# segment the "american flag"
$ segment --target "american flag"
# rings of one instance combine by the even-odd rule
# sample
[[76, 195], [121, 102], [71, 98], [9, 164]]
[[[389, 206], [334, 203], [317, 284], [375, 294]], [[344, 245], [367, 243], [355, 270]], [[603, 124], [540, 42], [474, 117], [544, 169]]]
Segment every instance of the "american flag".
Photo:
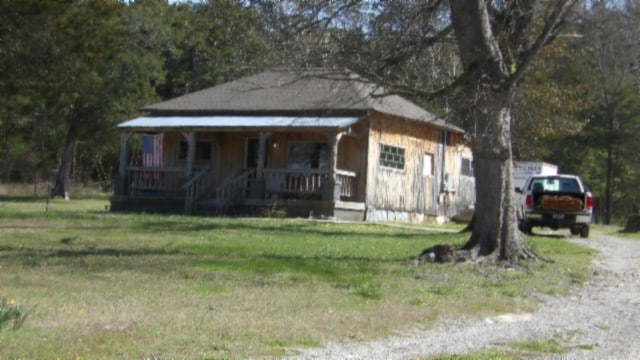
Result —
[[148, 135], [144, 134], [146, 135], [142, 135], [142, 167], [163, 167], [163, 134], [153, 135]]

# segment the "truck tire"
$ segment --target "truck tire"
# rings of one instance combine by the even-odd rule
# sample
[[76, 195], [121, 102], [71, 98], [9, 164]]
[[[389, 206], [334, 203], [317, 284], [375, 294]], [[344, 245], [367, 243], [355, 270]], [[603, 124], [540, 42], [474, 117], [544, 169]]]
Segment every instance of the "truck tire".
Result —
[[572, 235], [576, 235], [580, 234], [581, 228], [580, 226], [576, 225], [572, 225], [570, 228], [570, 232]]
[[589, 236], [589, 225], [583, 225], [580, 230], [580, 237], [583, 238], [588, 238]]

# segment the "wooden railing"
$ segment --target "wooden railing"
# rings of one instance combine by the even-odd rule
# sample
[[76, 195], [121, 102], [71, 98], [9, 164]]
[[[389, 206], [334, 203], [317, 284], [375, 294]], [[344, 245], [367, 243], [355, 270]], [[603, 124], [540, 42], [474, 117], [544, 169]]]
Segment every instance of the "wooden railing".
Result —
[[[323, 185], [329, 180], [330, 172], [325, 170], [306, 169], [304, 170], [282, 169], [264, 169], [265, 189], [266, 193], [288, 193], [311, 194], [321, 194]], [[341, 197], [351, 197], [355, 196], [356, 184], [356, 173], [351, 171], [337, 170], [336, 175], [337, 181], [342, 184], [340, 193]]]
[[131, 193], [134, 194], [138, 192], [152, 191], [171, 192], [178, 192], [185, 179], [185, 168], [162, 168], [140, 167], [128, 167], [127, 172], [130, 178], [129, 188]]
[[220, 213], [224, 211], [225, 207], [244, 198], [246, 195], [248, 188], [250, 179], [255, 176], [255, 169], [248, 169], [234, 176], [232, 176], [222, 181], [221, 184], [216, 187], [216, 192], [217, 212]]
[[264, 169], [265, 188], [266, 192], [309, 193], [319, 193], [322, 185], [329, 178], [329, 172], [322, 170], [315, 170], [311, 169], [307, 170], [277, 169]]
[[355, 172], [343, 170], [336, 170], [336, 177], [338, 182], [341, 183], [341, 191], [340, 193], [341, 197], [350, 198], [354, 197], [356, 195], [357, 175]]
[[[185, 179], [185, 168], [166, 168], [130, 167], [126, 171], [129, 178], [129, 195], [136, 197], [146, 192], [153, 193], [166, 193], [158, 196], [184, 196], [184, 212], [190, 214], [194, 212], [198, 201], [205, 197], [213, 195], [214, 191], [217, 207], [216, 211], [221, 212], [228, 206], [242, 200], [247, 194], [251, 180], [255, 178], [255, 169], [249, 169], [241, 172], [222, 181], [219, 185], [215, 186], [210, 168], [199, 169], [190, 179]], [[330, 171], [310, 169], [303, 170], [281, 169], [264, 169], [264, 188], [266, 197], [275, 194], [324, 195], [322, 191], [331, 190], [322, 188], [330, 183]], [[337, 182], [340, 186], [340, 197], [353, 199], [356, 195], [357, 185], [357, 173], [338, 169], [335, 174]]]
[[194, 214], [197, 202], [197, 201], [210, 193], [213, 185], [213, 174], [210, 172], [208, 167], [200, 170], [188, 181], [180, 188], [185, 192], [185, 214]]

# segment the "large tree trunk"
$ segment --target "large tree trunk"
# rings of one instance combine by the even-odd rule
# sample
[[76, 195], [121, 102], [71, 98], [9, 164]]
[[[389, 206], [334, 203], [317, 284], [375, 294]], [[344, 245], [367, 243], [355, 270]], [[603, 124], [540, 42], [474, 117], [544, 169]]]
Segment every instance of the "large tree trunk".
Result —
[[501, 260], [516, 263], [521, 259], [533, 256], [532, 252], [524, 245], [518, 230], [514, 199], [511, 139], [511, 102], [513, 87], [505, 86], [510, 74], [492, 30], [486, 1], [482, 0], [465, 1], [459, 0], [451, 0], [451, 15], [461, 60], [465, 69], [467, 80], [464, 86], [464, 97], [459, 103], [461, 110], [458, 115], [465, 118], [471, 134], [474, 159], [474, 170], [476, 181], [476, 194], [475, 219], [470, 239], [464, 248], [473, 250], [471, 256], [480, 256], [490, 262]]
[[470, 106], [468, 115], [475, 119], [476, 133], [473, 137], [474, 171], [476, 182], [476, 197], [475, 216], [470, 239], [463, 248], [473, 250], [472, 255], [482, 257], [489, 262], [501, 260], [516, 263], [521, 259], [533, 257], [535, 255], [523, 244], [517, 224], [513, 186], [513, 168], [511, 142], [511, 114], [509, 106], [509, 94], [491, 91], [484, 91], [472, 94], [476, 100]]

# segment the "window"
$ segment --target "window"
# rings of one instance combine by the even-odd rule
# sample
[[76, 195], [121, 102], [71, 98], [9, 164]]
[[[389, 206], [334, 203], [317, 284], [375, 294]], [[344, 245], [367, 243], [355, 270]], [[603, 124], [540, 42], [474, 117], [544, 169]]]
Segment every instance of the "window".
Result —
[[466, 158], [462, 158], [461, 165], [461, 175], [465, 176], [474, 177], [473, 161], [470, 159]]
[[405, 149], [389, 145], [381, 144], [380, 157], [379, 164], [384, 167], [387, 167], [397, 169], [404, 169], [405, 161]]
[[423, 177], [426, 177], [433, 176], [433, 169], [434, 167], [433, 162], [434, 158], [433, 154], [429, 153], [424, 153], [423, 156], [423, 169], [422, 173]]
[[[211, 160], [212, 156], [211, 157], [212, 151], [212, 143], [204, 141], [197, 141], [195, 148], [195, 161], [200, 161]], [[180, 141], [178, 151], [178, 160], [186, 160], [188, 153], [188, 143], [185, 141]]]
[[530, 187], [534, 191], [551, 191], [574, 192], [581, 192], [580, 187], [576, 179], [563, 178], [555, 177], [549, 177], [547, 178], [534, 178]]
[[288, 151], [287, 156], [289, 169], [328, 169], [328, 157], [327, 146], [325, 143], [307, 142], [290, 142], [288, 145]]

